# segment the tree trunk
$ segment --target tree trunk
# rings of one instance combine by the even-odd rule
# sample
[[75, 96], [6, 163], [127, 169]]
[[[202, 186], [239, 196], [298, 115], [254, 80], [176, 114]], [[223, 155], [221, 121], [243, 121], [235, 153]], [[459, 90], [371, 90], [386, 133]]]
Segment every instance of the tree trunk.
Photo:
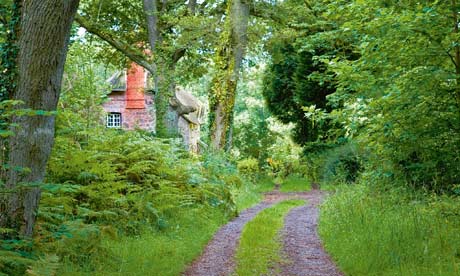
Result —
[[213, 78], [211, 90], [209, 94], [210, 110], [210, 132], [211, 146], [215, 149], [225, 149], [229, 150], [231, 146], [231, 141], [233, 118], [236, 95], [236, 91], [241, 64], [244, 57], [247, 45], [247, 30], [249, 15], [249, 3], [238, 0], [228, 1], [227, 14], [229, 15], [221, 37], [221, 44], [215, 57], [216, 73]]
[[163, 66], [161, 71], [162, 71], [158, 78], [158, 87], [159, 91], [156, 95], [155, 99], [156, 115], [156, 134], [160, 137], [166, 138], [167, 137], [174, 137], [178, 135], [178, 130], [176, 114], [175, 114], [170, 106], [170, 101], [174, 96], [175, 88], [175, 84], [173, 80], [172, 82], [174, 71], [170, 70], [169, 66]]
[[[80, 0], [22, 0], [21, 19], [19, 36], [18, 40], [19, 50], [17, 62], [18, 74], [18, 85], [12, 99], [24, 101], [20, 108], [29, 108], [34, 110], [55, 111], [59, 97], [64, 66], [72, 22]], [[40, 197], [40, 189], [36, 187], [28, 187], [20, 184], [37, 183], [43, 181], [47, 162], [53, 145], [55, 116], [35, 115], [37, 116], [18, 116], [13, 118], [12, 123], [17, 126], [13, 130], [16, 134], [10, 139], [9, 166], [6, 187], [11, 193], [3, 199], [7, 202], [5, 211], [0, 214], [0, 227], [11, 228], [18, 231], [20, 235], [31, 236]]]

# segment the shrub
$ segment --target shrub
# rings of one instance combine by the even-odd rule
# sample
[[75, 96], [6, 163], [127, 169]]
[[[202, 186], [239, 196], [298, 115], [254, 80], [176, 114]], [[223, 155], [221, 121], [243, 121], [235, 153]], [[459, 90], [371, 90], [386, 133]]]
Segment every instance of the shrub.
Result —
[[255, 177], [259, 172], [259, 162], [254, 158], [247, 158], [239, 161], [238, 160], [237, 167], [238, 169], [241, 174], [251, 179], [254, 179]]
[[354, 183], [364, 168], [365, 159], [357, 147], [357, 146], [351, 143], [344, 143], [346, 144], [330, 145], [317, 152], [311, 153], [304, 152], [304, 155], [301, 160], [305, 167], [305, 175], [313, 182], [323, 182], [327, 184], [350, 183]]

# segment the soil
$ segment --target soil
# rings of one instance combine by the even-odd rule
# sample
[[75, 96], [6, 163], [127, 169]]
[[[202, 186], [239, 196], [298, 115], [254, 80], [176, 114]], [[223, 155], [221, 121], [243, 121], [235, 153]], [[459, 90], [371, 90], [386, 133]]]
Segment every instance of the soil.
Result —
[[318, 206], [325, 196], [325, 192], [314, 190], [307, 192], [283, 193], [279, 192], [279, 188], [274, 191], [267, 193], [263, 202], [253, 207], [241, 212], [239, 216], [221, 228], [215, 235], [205, 248], [203, 254], [190, 265], [184, 273], [185, 276], [229, 276], [233, 274], [235, 267], [234, 257], [241, 233], [245, 224], [251, 220], [261, 211], [269, 207], [278, 202], [289, 199], [306, 199], [308, 204], [292, 209], [285, 219], [285, 224], [281, 234], [283, 245], [282, 256], [286, 261], [278, 265], [280, 266], [281, 276], [338, 276], [342, 275], [331, 260], [323, 248], [317, 232]]
[[191, 264], [183, 275], [190, 276], [218, 276], [231, 275], [235, 268], [234, 257], [236, 247], [237, 248], [240, 235], [245, 224], [254, 218], [262, 210], [269, 207], [274, 203], [270, 202], [263, 202], [256, 206], [248, 209], [240, 213], [239, 216], [224, 226], [214, 235], [213, 239], [209, 242], [201, 256]]
[[306, 205], [292, 209], [286, 217], [284, 228], [281, 233], [283, 244], [283, 259], [288, 261], [280, 265], [283, 276], [293, 276], [297, 275], [308, 276], [338, 276], [342, 275], [323, 248], [317, 232], [318, 210], [318, 205], [324, 196], [318, 191], [313, 191], [310, 195], [309, 199]]

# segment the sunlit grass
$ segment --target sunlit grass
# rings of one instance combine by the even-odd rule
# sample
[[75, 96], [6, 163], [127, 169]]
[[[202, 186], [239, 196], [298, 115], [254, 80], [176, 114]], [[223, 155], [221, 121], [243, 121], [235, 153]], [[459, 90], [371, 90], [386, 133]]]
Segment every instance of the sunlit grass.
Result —
[[216, 210], [207, 209], [202, 212], [197, 210], [189, 212], [185, 212], [177, 217], [176, 222], [171, 222], [171, 226], [164, 232], [158, 231], [146, 233], [138, 237], [123, 237], [118, 240], [105, 240], [105, 245], [112, 253], [115, 259], [108, 259], [104, 262], [91, 264], [93, 270], [89, 271], [84, 271], [66, 262], [58, 275], [120, 275], [140, 276], [149, 275], [174, 276], [179, 275], [194, 258], [200, 254], [204, 247], [219, 227], [225, 222], [225, 218]]
[[257, 179], [255, 184], [248, 183], [236, 190], [235, 202], [239, 211], [246, 209], [255, 205], [260, 202], [263, 198], [262, 192], [272, 191], [274, 187], [274, 183], [273, 179], [267, 176], [262, 176]]
[[282, 229], [285, 215], [293, 208], [305, 204], [304, 200], [288, 200], [277, 204], [259, 213], [253, 220], [246, 224], [243, 230], [239, 246], [236, 253], [236, 258], [237, 264], [236, 273], [241, 276], [262, 275], [266, 275], [272, 269], [276, 269], [275, 264], [281, 261], [280, 256], [281, 244], [279, 240], [279, 231]]
[[310, 182], [309, 180], [303, 177], [294, 175], [289, 176], [283, 180], [280, 186], [280, 191], [283, 192], [301, 192], [308, 191], [311, 189]]
[[460, 275], [460, 204], [459, 199], [452, 199], [445, 197], [435, 197], [429, 198], [421, 196], [415, 198], [401, 192], [386, 192], [385, 194], [371, 193], [367, 188], [359, 186], [356, 187], [342, 187], [345, 189], [328, 199], [321, 209], [320, 226], [320, 234], [325, 243], [325, 247], [337, 262], [341, 269], [348, 275], [418, 275], [422, 276], [437, 275], [449, 276]]

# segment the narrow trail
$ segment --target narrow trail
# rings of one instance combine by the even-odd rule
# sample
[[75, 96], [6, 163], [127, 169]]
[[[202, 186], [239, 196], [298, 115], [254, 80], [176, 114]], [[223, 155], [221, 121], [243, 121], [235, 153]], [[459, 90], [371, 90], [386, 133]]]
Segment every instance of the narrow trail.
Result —
[[187, 276], [231, 276], [235, 269], [234, 255], [239, 242], [240, 235], [245, 224], [251, 220], [261, 211], [269, 207], [278, 202], [289, 199], [306, 199], [308, 204], [292, 209], [285, 219], [285, 225], [281, 233], [283, 244], [282, 257], [288, 261], [280, 263], [281, 271], [280, 276], [338, 276], [343, 275], [338, 270], [327, 254], [323, 249], [317, 231], [318, 207], [324, 197], [325, 193], [318, 190], [313, 190], [309, 192], [300, 192], [282, 193], [277, 190], [265, 194], [265, 198], [263, 202], [240, 213], [239, 217], [236, 218], [221, 228], [207, 245], [202, 255], [193, 262], [182, 275]]
[[238, 217], [222, 227], [208, 244], [203, 253], [198, 259], [193, 262], [183, 275], [190, 276], [220, 276], [229, 275], [234, 271], [235, 265], [233, 258], [236, 250], [241, 232], [245, 224], [251, 220], [261, 211], [273, 205], [273, 203], [263, 202], [253, 207], [248, 209], [240, 213]]
[[286, 216], [284, 228], [281, 233], [283, 244], [283, 250], [282, 255], [284, 259], [289, 260], [281, 265], [282, 276], [295, 276], [299, 275], [306, 276], [338, 276], [342, 275], [323, 248], [317, 232], [318, 206], [322, 197], [317, 197], [311, 198], [306, 205], [295, 208]]

